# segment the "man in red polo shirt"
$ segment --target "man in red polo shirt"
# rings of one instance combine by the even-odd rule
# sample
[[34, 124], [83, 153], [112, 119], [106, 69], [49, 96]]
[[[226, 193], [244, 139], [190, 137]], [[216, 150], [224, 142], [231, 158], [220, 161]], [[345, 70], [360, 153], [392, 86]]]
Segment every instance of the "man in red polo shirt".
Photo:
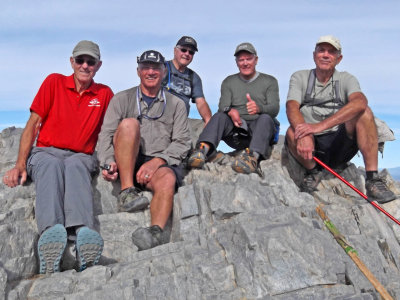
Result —
[[[92, 175], [97, 170], [97, 161], [92, 155], [96, 145], [98, 136], [108, 104], [113, 95], [112, 90], [107, 86], [95, 83], [93, 78], [102, 65], [98, 44], [85, 40], [79, 42], [74, 49], [70, 61], [74, 73], [70, 76], [55, 74], [49, 75], [42, 84], [30, 108], [31, 114], [21, 137], [18, 156], [15, 167], [5, 173], [2, 181], [10, 188], [25, 183], [28, 175], [35, 182], [36, 194], [36, 206], [35, 213], [39, 233], [38, 250], [41, 274], [60, 271], [60, 262], [68, 241], [74, 241], [76, 248], [77, 267], [79, 271], [97, 263], [103, 250], [103, 238], [94, 230], [93, 199], [91, 183]], [[36, 147], [32, 147], [38, 133]]]

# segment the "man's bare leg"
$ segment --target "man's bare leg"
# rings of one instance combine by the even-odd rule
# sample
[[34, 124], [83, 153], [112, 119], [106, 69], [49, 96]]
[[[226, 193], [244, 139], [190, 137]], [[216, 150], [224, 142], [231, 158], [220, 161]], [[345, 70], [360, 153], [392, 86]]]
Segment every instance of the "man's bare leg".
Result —
[[133, 179], [133, 174], [136, 161], [140, 145], [140, 125], [137, 120], [132, 118], [128, 118], [123, 120], [119, 125], [114, 136], [113, 142], [114, 144], [114, 153], [119, 172], [119, 175], [121, 183], [121, 190], [134, 186]]

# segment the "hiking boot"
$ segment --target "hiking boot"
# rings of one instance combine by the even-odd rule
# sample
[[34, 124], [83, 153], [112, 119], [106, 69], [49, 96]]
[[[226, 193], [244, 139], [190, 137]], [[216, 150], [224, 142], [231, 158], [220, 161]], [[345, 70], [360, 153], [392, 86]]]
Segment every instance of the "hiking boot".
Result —
[[378, 174], [374, 174], [372, 179], [366, 180], [366, 184], [365, 185], [368, 199], [374, 201], [376, 201], [381, 204], [394, 200], [396, 197], [394, 193], [388, 189], [388, 188], [384, 179], [380, 178]]
[[237, 172], [240, 173], [248, 174], [253, 173], [257, 173], [261, 172], [258, 169], [258, 162], [252, 151], [248, 148], [244, 149], [246, 150], [243, 150], [238, 158], [236, 158], [232, 165], [232, 169]]
[[103, 250], [104, 242], [102, 238], [99, 233], [85, 226], [79, 229], [77, 234], [76, 243], [76, 249], [78, 260], [78, 264], [77, 271], [79, 272], [84, 270], [88, 267], [95, 265], [99, 262], [100, 257]]
[[135, 187], [132, 187], [122, 190], [118, 196], [117, 208], [118, 207], [118, 212], [133, 212], [137, 211], [142, 210], [148, 207], [149, 203], [149, 201], [145, 196], [138, 194], [141, 192]]
[[322, 178], [323, 174], [323, 172], [317, 168], [314, 168], [310, 170], [307, 170], [304, 178], [303, 181], [300, 186], [300, 191], [302, 192], [306, 192], [311, 194], [312, 192], [317, 191], [317, 187]]
[[196, 168], [201, 169], [204, 165], [207, 158], [205, 152], [204, 146], [200, 144], [199, 148], [196, 148], [193, 152], [188, 159], [188, 161], [187, 166], [190, 168]]
[[65, 249], [67, 242], [67, 234], [66, 230], [62, 224], [56, 224], [43, 232], [39, 239], [38, 244], [38, 249], [40, 268], [40, 274], [52, 273], [60, 271], [60, 261]]
[[134, 231], [132, 235], [132, 239], [133, 243], [137, 246], [138, 250], [139, 251], [146, 250], [157, 246], [162, 244], [162, 236], [163, 230], [157, 225], [153, 225], [153, 226], [146, 228], [141, 227]]

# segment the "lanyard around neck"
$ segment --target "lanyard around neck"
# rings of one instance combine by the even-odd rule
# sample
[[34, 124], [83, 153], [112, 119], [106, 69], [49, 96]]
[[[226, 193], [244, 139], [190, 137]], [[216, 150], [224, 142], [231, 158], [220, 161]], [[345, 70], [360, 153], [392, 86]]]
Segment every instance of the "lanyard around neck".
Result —
[[136, 99], [137, 101], [137, 106], [139, 114], [138, 116], [138, 120], [141, 120], [142, 118], [143, 117], [149, 120], [156, 120], [160, 118], [163, 114], [165, 110], [167, 100], [165, 96], [164, 90], [162, 88], [161, 95], [161, 96], [164, 100], [163, 108], [161, 114], [158, 116], [153, 117], [149, 116], [146, 114], [142, 115], [142, 113], [140, 105], [140, 94], [139, 90], [140, 88], [138, 86], [137, 91], [137, 95]]

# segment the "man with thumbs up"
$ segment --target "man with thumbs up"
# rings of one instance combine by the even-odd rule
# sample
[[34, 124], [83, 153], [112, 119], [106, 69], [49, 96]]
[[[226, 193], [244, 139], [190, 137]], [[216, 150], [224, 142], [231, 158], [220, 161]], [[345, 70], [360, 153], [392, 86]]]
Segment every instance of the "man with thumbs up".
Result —
[[199, 137], [196, 148], [188, 159], [188, 166], [192, 168], [202, 168], [207, 159], [215, 154], [220, 140], [224, 141], [231, 147], [237, 150], [244, 150], [231, 166], [236, 172], [250, 174], [258, 171], [258, 162], [267, 157], [270, 147], [273, 142], [276, 131], [275, 124], [279, 124], [275, 118], [279, 111], [279, 93], [277, 80], [273, 76], [256, 71], [256, 67], [258, 60], [257, 52], [252, 44], [247, 42], [237, 45], [234, 55], [240, 73], [228, 76], [222, 83], [220, 100], [218, 112], [213, 116]]

